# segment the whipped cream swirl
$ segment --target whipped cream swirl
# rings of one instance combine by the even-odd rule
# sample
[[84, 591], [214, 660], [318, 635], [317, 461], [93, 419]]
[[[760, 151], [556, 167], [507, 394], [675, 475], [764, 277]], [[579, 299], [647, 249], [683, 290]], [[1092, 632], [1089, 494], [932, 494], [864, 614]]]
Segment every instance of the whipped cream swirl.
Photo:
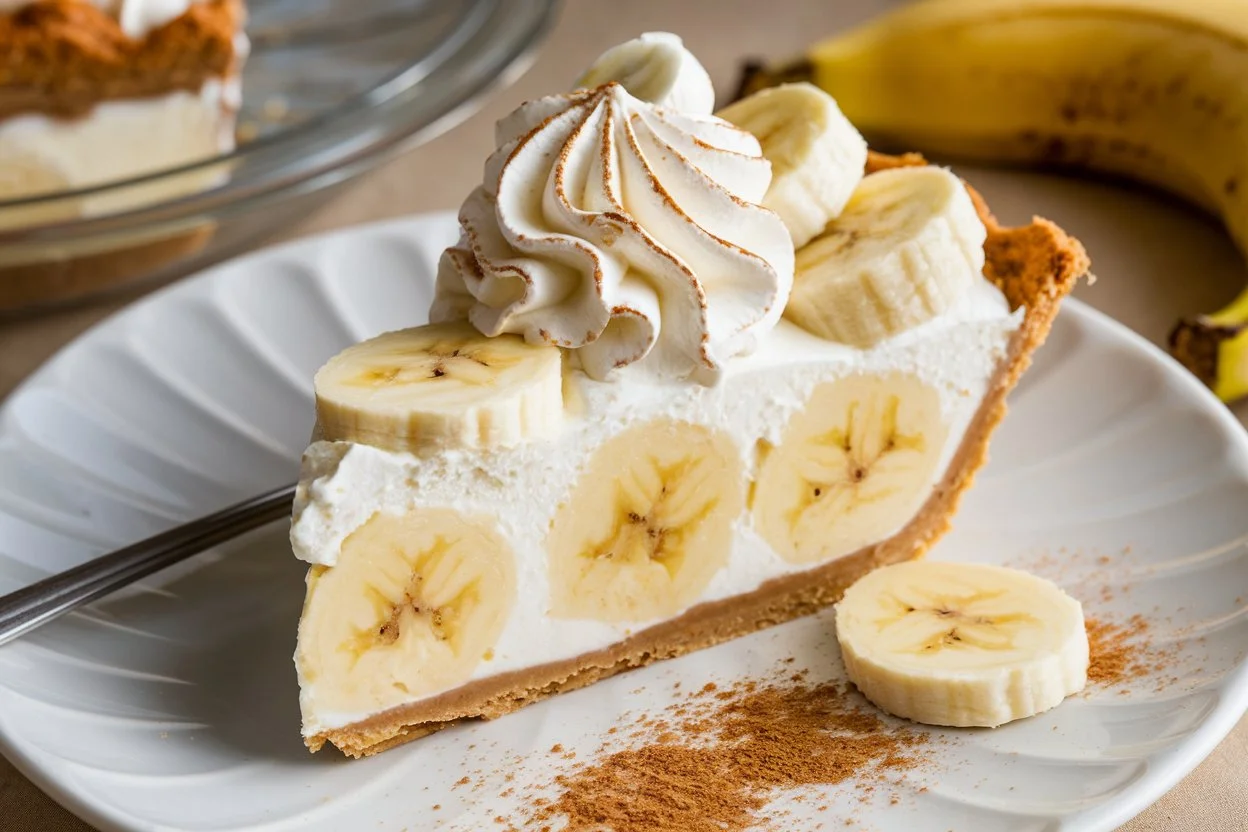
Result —
[[[651, 36], [641, 56], [648, 66], [628, 67], [617, 49], [605, 54], [596, 68], [613, 55], [610, 74], [644, 80], [659, 103], [641, 100], [618, 81], [527, 102], [496, 125], [497, 151], [487, 160], [483, 185], [471, 194], [460, 210], [461, 239], [442, 256], [430, 318], [435, 321], [468, 318], [483, 334], [520, 333], [528, 340], [570, 348], [589, 376], [604, 380], [617, 368], [638, 363], [660, 376], [716, 383], [726, 360], [753, 350], [760, 336], [777, 323], [791, 288], [794, 258], [790, 236], [777, 215], [760, 206], [772, 174], [755, 137], [710, 114], [714, 96], [709, 77], [673, 35]], [[681, 111], [663, 105], [670, 100], [692, 108]]]

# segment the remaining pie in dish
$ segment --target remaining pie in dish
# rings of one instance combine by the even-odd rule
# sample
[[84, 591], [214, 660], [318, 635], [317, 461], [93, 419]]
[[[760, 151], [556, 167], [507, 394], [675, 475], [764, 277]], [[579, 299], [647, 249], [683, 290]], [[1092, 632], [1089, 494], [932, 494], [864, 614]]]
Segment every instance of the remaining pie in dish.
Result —
[[[19, 202], [0, 209], [0, 231], [101, 216], [140, 208], [215, 187], [227, 173], [222, 169], [205, 169], [164, 176], [125, 188], [105, 186], [205, 161], [235, 149], [235, 118], [241, 102], [240, 74], [249, 46], [244, 31], [244, 0], [0, 0], [0, 203]], [[65, 245], [30, 243], [0, 251], [0, 312], [77, 297], [91, 291], [122, 284], [196, 250], [209, 238], [212, 228], [205, 226], [166, 235], [112, 238], [108, 246], [67, 250]], [[50, 201], [36, 198], [75, 193]]]
[[[6, 54], [0, 69], [0, 200], [85, 188], [200, 161], [233, 149], [235, 114], [240, 103], [239, 75], [248, 45], [243, 32], [244, 6], [242, 0], [0, 0], [0, 39]], [[153, 199], [137, 188], [133, 194], [82, 200], [77, 207], [83, 215], [114, 210]], [[36, 217], [18, 217], [24, 223], [34, 224]]]
[[460, 208], [460, 241], [443, 252], [428, 325], [382, 335], [335, 355], [316, 375], [317, 433], [305, 454], [290, 534], [295, 554], [311, 564], [296, 653], [305, 743], [315, 752], [327, 741], [353, 757], [372, 754], [465, 718], [500, 716], [543, 697], [805, 615], [837, 601], [845, 587], [877, 566], [919, 556], [945, 531], [1005, 412], [1005, 400], [1088, 261], [1080, 245], [1046, 220], [1004, 229], [957, 176], [920, 158], [874, 155], [827, 95], [804, 83], [767, 90], [713, 114], [713, 90], [704, 70], [673, 35], [652, 33], [607, 51], [570, 92], [529, 101], [500, 122], [483, 181]]

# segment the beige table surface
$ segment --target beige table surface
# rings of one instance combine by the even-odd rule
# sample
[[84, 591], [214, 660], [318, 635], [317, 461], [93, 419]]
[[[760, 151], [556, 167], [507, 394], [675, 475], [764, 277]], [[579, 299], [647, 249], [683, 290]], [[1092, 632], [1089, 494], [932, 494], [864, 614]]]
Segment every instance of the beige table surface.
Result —
[[[892, 4], [875, 0], [773, 0], [764, 4], [754, 0], [570, 0], [533, 68], [510, 88], [496, 92], [478, 114], [438, 139], [391, 162], [340, 195], [286, 238], [421, 210], [454, 208], [479, 177], [483, 159], [492, 149], [492, 123], [522, 99], [561, 89], [605, 47], [643, 31], [666, 29], [680, 33], [709, 69], [722, 97], [732, 88], [737, 58], [743, 55], [783, 56], [797, 50], [810, 39], [856, 21]], [[1097, 285], [1078, 289], [1077, 296], [1161, 344], [1175, 315], [1187, 310], [1211, 308], [1229, 298], [1242, 279], [1243, 265], [1220, 228], [1182, 206], [1145, 194], [1087, 182], [961, 167], [961, 171], [982, 190], [1003, 221], [1025, 221], [1033, 211], [1056, 220], [1084, 241], [1093, 257]], [[1248, 721], [1244, 721], [1197, 770], [1121, 830], [1131, 832], [1248, 831]], [[0, 325], [0, 398], [62, 345], [125, 302], [113, 301], [36, 319]], [[83, 832], [91, 828], [60, 808], [0, 758], [0, 829], [9, 832]], [[1248, 406], [1235, 408], [1242, 422], [1248, 414]]]

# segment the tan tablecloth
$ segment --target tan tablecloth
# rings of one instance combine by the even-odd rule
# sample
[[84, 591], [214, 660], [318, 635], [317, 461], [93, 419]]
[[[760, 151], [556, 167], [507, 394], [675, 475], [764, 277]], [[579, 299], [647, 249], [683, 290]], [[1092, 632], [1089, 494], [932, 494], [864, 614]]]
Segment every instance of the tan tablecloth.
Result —
[[[492, 148], [492, 123], [521, 100], [565, 87], [603, 48], [643, 31], [662, 29], [678, 32], [703, 60], [722, 94], [732, 88], [737, 60], [744, 55], [782, 56], [798, 51], [808, 40], [893, 5], [883, 0], [782, 0], [778, 2], [703, 0], [569, 0], [561, 20], [534, 67], [511, 88], [494, 94], [481, 112], [450, 133], [398, 159], [337, 198], [288, 237], [416, 211], [456, 207], [468, 189], [479, 180], [482, 162]], [[1005, 221], [1022, 221], [1033, 212], [1052, 217], [1083, 239], [1092, 254], [1099, 282], [1076, 295], [1114, 316], [1156, 342], [1163, 341], [1169, 324], [1180, 311], [1211, 308], [1229, 298], [1242, 279], [1243, 265], [1221, 230], [1183, 207], [1144, 195], [1082, 182], [962, 168]], [[1122, 828], [1122, 832], [1243, 832], [1248, 829], [1248, 727], [1246, 720], [1200, 767], [1144, 813]], [[0, 397], [60, 346], [122, 303], [115, 301], [27, 321], [0, 325]], [[63, 811], [0, 758], [0, 829], [16, 832], [86, 832], [90, 827]], [[1243, 421], [1248, 406], [1236, 412]]]

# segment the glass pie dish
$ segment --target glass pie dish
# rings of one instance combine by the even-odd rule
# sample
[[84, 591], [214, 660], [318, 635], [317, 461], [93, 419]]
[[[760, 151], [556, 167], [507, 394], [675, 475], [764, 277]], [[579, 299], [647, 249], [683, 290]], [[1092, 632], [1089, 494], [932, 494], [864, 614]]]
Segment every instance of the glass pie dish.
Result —
[[92, 298], [102, 294], [175, 279], [246, 249], [310, 213], [336, 189], [399, 152], [427, 141], [463, 120], [487, 94], [522, 72], [557, 16], [559, 0], [249, 0], [247, 31], [250, 46], [242, 77], [243, 93], [234, 151], [184, 166], [93, 187], [0, 202], [0, 317]]

